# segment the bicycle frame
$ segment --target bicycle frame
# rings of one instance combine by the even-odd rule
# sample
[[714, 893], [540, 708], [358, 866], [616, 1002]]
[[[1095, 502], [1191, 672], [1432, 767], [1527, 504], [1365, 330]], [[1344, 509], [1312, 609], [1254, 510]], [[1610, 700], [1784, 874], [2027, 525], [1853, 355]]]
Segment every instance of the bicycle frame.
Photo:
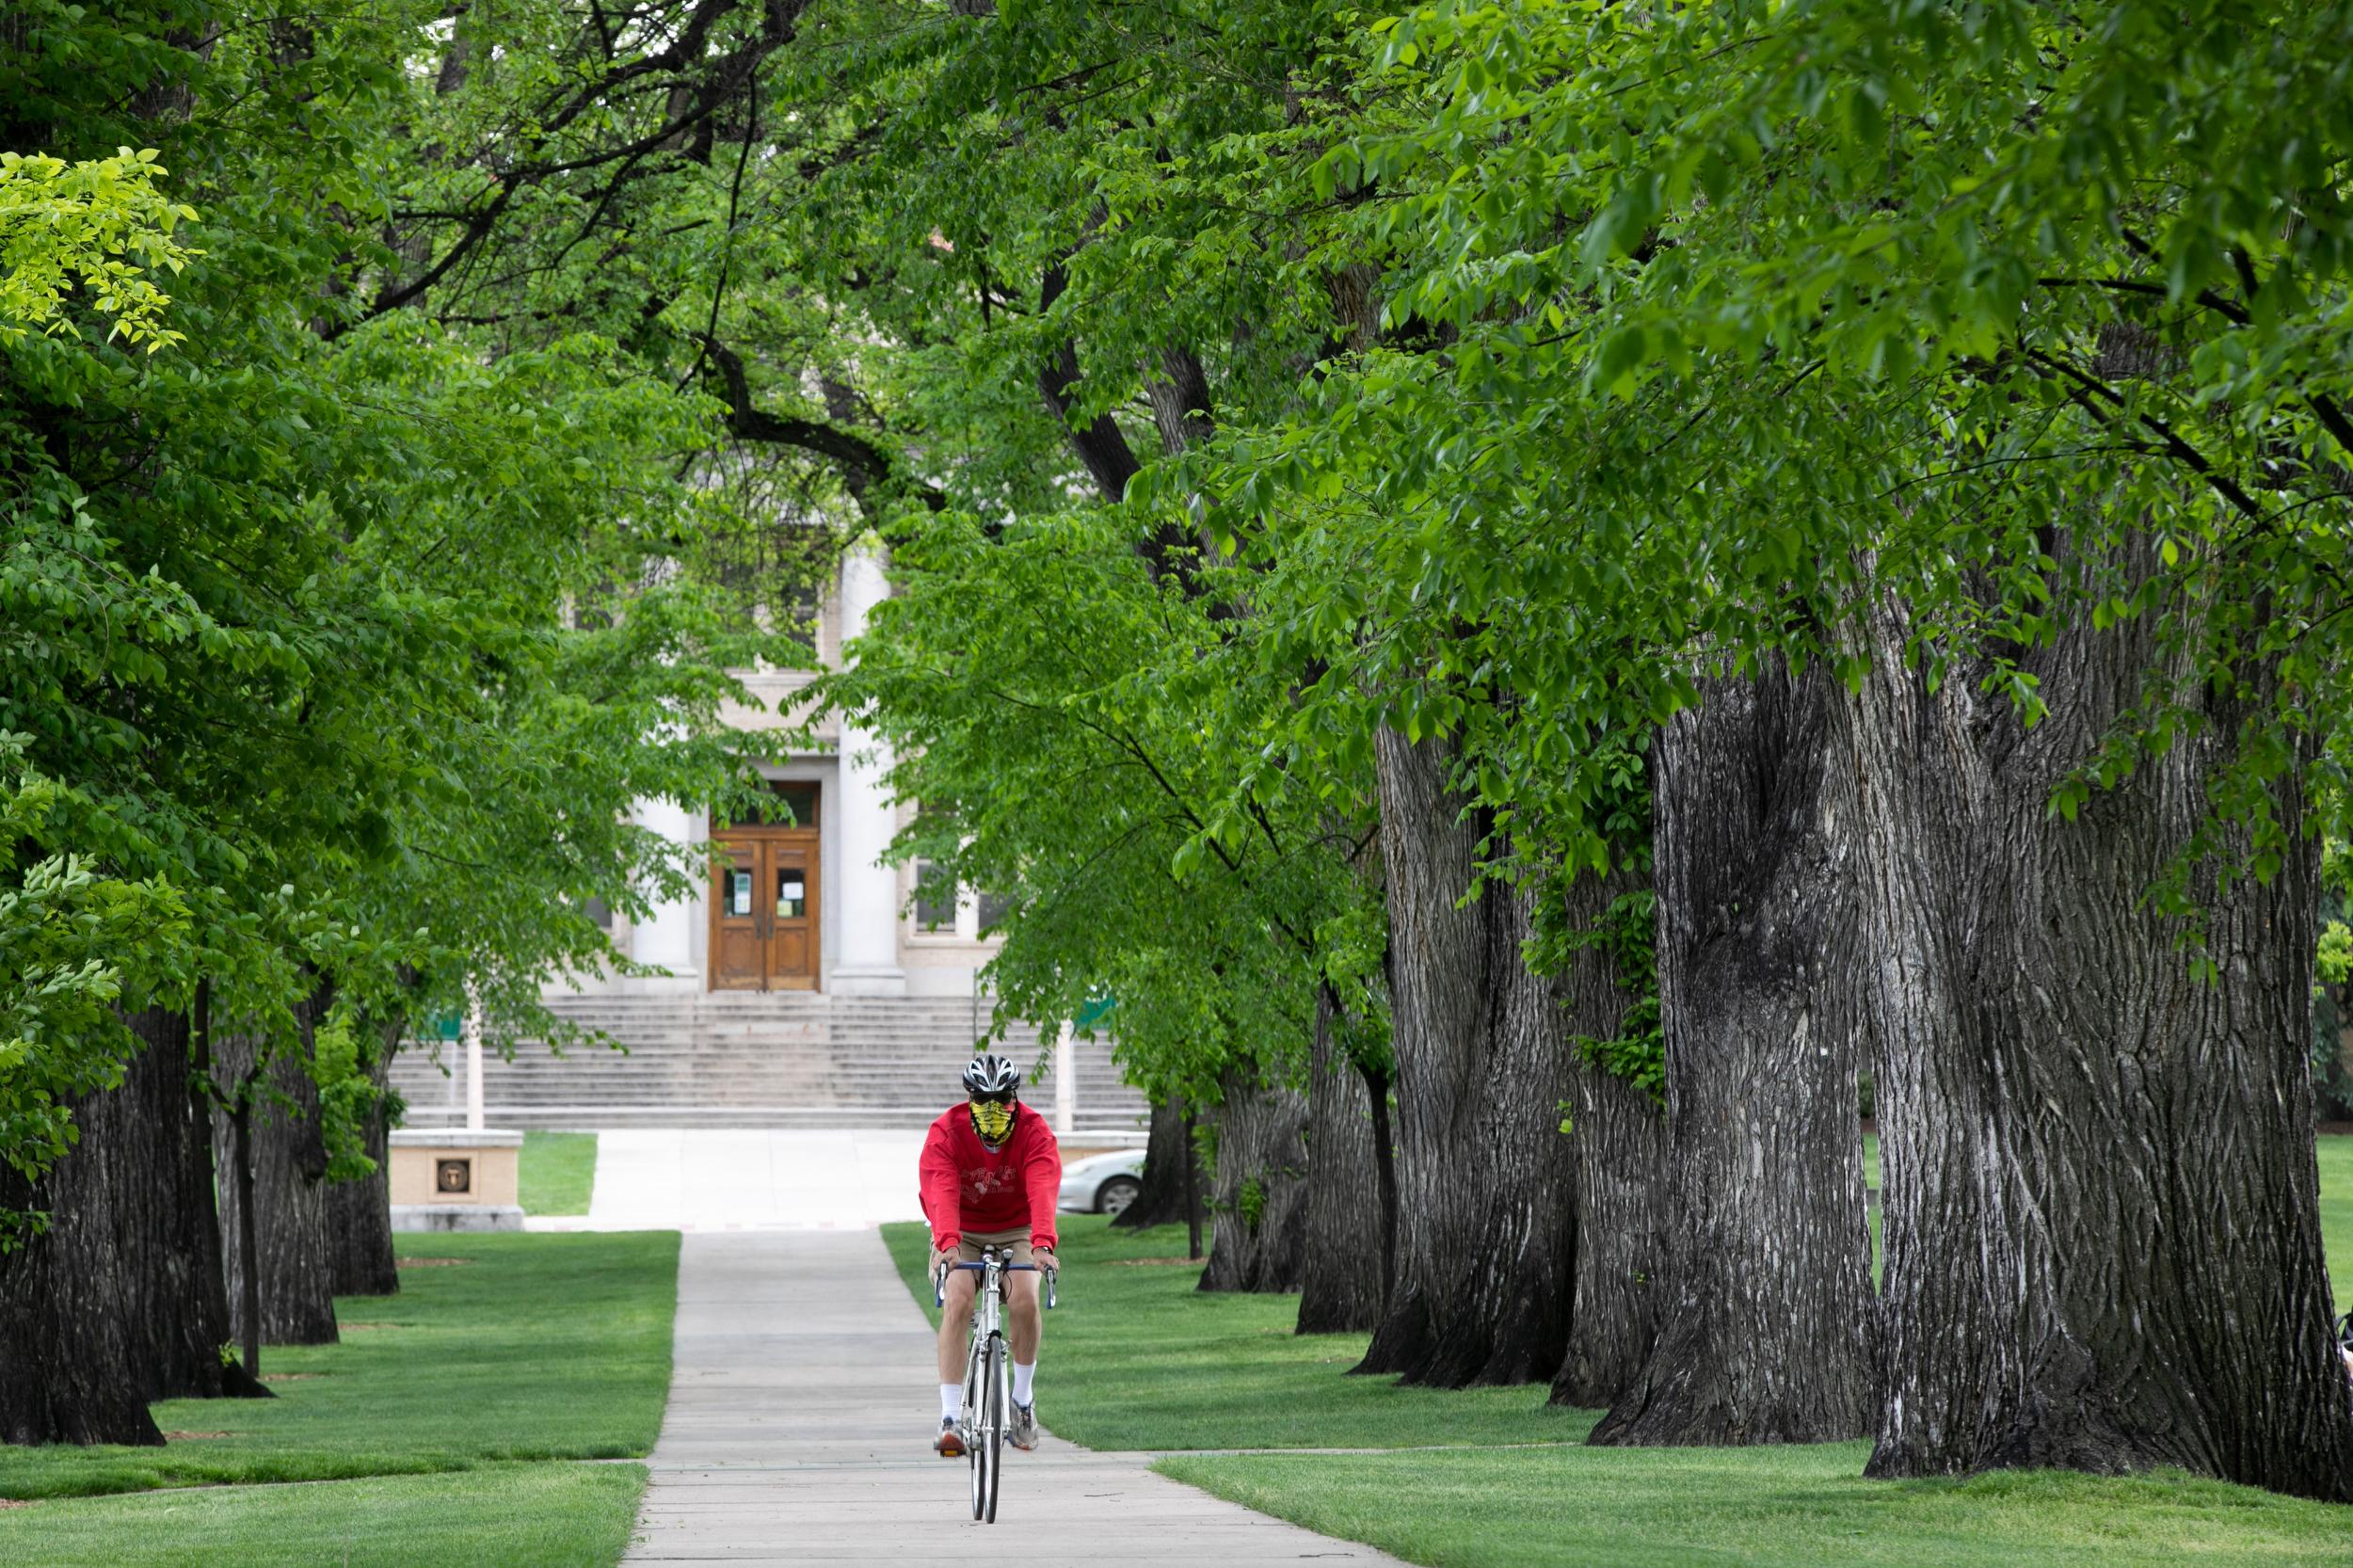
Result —
[[984, 1247], [981, 1262], [948, 1264], [935, 1274], [936, 1304], [944, 1305], [946, 1277], [951, 1271], [968, 1271], [981, 1275], [973, 1304], [959, 1425], [966, 1433], [971, 1468], [971, 1497], [975, 1520], [995, 1522], [1002, 1446], [1010, 1419], [1009, 1357], [1002, 1321], [1005, 1273], [1032, 1271], [1046, 1274], [1044, 1305], [1050, 1309], [1056, 1302], [1056, 1272], [1032, 1264], [1012, 1264], [994, 1247]]

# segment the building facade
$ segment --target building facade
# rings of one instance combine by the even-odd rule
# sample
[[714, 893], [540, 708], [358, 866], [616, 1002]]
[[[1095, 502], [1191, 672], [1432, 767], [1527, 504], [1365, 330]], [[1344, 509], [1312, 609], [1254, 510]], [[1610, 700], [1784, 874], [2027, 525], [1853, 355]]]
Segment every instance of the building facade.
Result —
[[[924, 866], [887, 867], [881, 856], [914, 808], [888, 799], [882, 785], [889, 756], [880, 739], [827, 718], [784, 762], [764, 768], [773, 790], [792, 808], [792, 822], [737, 826], [668, 800], [642, 804], [637, 822], [680, 844], [711, 844], [720, 852], [703, 888], [695, 897], [658, 904], [643, 921], [612, 916], [611, 936], [616, 953], [666, 971], [663, 977], [581, 976], [551, 991], [599, 996], [740, 992], [809, 992], [846, 997], [972, 997], [996, 943], [981, 936], [983, 899], [931, 877]], [[816, 620], [817, 664], [831, 669], [888, 590], [881, 553], [862, 547], [846, 553]], [[797, 729], [808, 722], [800, 693], [814, 678], [811, 670], [739, 671], [760, 707], [732, 706], [726, 721], [747, 729]]]

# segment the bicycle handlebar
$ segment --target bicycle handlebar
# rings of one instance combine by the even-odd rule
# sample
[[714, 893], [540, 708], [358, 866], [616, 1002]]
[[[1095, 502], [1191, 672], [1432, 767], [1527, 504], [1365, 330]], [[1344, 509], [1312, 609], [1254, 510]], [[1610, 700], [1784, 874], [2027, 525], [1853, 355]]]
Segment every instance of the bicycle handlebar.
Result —
[[[1045, 1306], [1050, 1310], [1056, 1306], [1057, 1288], [1059, 1271], [1035, 1264], [1000, 1264], [996, 1265], [1002, 1272], [1037, 1272], [1046, 1275]], [[958, 1271], [984, 1272], [988, 1265], [979, 1262], [958, 1262], [942, 1266], [935, 1274], [935, 1307], [944, 1306], [944, 1281], [949, 1272]]]

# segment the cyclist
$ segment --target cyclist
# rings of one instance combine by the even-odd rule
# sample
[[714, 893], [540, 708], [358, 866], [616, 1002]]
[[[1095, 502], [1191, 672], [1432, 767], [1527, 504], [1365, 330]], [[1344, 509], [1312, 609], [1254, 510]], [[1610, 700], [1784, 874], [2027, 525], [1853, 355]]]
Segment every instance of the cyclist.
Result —
[[[983, 1246], [994, 1247], [1016, 1263], [1056, 1268], [1054, 1214], [1063, 1171], [1058, 1143], [1044, 1118], [1018, 1102], [1021, 1075], [1009, 1061], [991, 1052], [976, 1056], [962, 1072], [967, 1102], [945, 1112], [931, 1125], [920, 1160], [920, 1202], [934, 1233], [933, 1272], [952, 1262], [978, 1262]], [[1037, 1444], [1032, 1388], [1041, 1330], [1039, 1274], [1024, 1272], [1005, 1274], [1013, 1418], [1005, 1439], [1023, 1451]], [[947, 1276], [937, 1353], [942, 1418], [934, 1449], [947, 1458], [965, 1455], [965, 1439], [958, 1427], [968, 1325], [978, 1287], [975, 1272], [960, 1270]]]

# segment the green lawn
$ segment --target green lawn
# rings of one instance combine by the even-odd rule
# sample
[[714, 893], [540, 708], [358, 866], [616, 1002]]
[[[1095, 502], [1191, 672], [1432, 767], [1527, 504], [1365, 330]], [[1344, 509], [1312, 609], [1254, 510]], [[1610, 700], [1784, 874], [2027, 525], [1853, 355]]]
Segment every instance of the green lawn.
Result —
[[[1363, 1336], [1300, 1337], [1291, 1332], [1296, 1298], [1197, 1295], [1195, 1266], [1125, 1261], [1181, 1256], [1181, 1229], [1112, 1233], [1100, 1219], [1063, 1216], [1065, 1304], [1048, 1319], [1038, 1408], [1055, 1432], [1096, 1448], [1167, 1449], [1445, 1447], [1439, 1451], [1344, 1454], [1175, 1452], [1158, 1464], [1164, 1474], [1262, 1511], [1436, 1568], [1682, 1568], [1688, 1564], [1850, 1568], [1882, 1564], [2052, 1568], [2181, 1563], [2353, 1565], [2353, 1512], [2172, 1474], [2119, 1480], [2050, 1473], [2008, 1473], [1955, 1482], [1865, 1482], [1865, 1443], [1736, 1449], [1593, 1449], [1581, 1445], [1595, 1414], [1549, 1409], [1537, 1387], [1436, 1393], [1344, 1375], [1365, 1344]], [[2353, 1294], [2353, 1139], [2328, 1139], [2319, 1149], [2330, 1267], [2341, 1294]], [[927, 1311], [922, 1226], [885, 1227], [894, 1259]]]
[[0, 1561], [60, 1568], [415, 1568], [422, 1564], [461, 1565], [465, 1568], [597, 1568], [616, 1563], [629, 1538], [648, 1472], [642, 1464], [543, 1464], [492, 1466], [462, 1473], [370, 1478], [323, 1485], [197, 1488], [47, 1502], [0, 1512]]
[[[170, 1440], [165, 1448], [0, 1448], [0, 1497], [26, 1499], [212, 1483], [297, 1480], [459, 1470], [501, 1461], [643, 1457], [656, 1437], [669, 1376], [678, 1235], [644, 1234], [401, 1236], [401, 1294], [339, 1303], [344, 1343], [330, 1347], [265, 1349], [263, 1365], [278, 1397], [269, 1400], [163, 1401], [153, 1411], [164, 1431], [221, 1434]], [[48, 1513], [39, 1508], [0, 1512], [0, 1561], [19, 1560], [5, 1544]], [[430, 1257], [463, 1261], [417, 1267]]]
[[598, 1135], [592, 1132], [562, 1132], [528, 1130], [520, 1156], [520, 1205], [528, 1215], [580, 1216], [589, 1212], [597, 1160]]
[[2121, 1480], [2040, 1472], [1993, 1475], [1961, 1482], [1878, 1483], [1860, 1480], [1865, 1443], [1743, 1449], [1474, 1449], [1387, 1455], [1180, 1456], [1160, 1461], [1161, 1472], [1237, 1502], [1436, 1568], [2169, 1568], [2186, 1563], [2343, 1568], [2353, 1557], [2353, 1512], [2179, 1476]]
[[[1042, 1419], [1059, 1435], [1099, 1448], [1400, 1447], [1446, 1442], [1512, 1444], [1581, 1441], [1594, 1416], [1547, 1406], [1542, 1388], [1491, 1388], [1450, 1393], [1392, 1387], [1387, 1380], [1343, 1376], [1362, 1354], [1364, 1336], [1300, 1336], [1293, 1332], [1297, 1298], [1193, 1292], [1198, 1265], [1127, 1262], [1123, 1259], [1182, 1257], [1186, 1241], [1181, 1225], [1144, 1232], [1114, 1231], [1099, 1217], [1063, 1215], [1059, 1222], [1066, 1289], [1047, 1321], [1037, 1396]], [[928, 1233], [920, 1223], [882, 1227], [907, 1287], [937, 1321], [924, 1273]]]

